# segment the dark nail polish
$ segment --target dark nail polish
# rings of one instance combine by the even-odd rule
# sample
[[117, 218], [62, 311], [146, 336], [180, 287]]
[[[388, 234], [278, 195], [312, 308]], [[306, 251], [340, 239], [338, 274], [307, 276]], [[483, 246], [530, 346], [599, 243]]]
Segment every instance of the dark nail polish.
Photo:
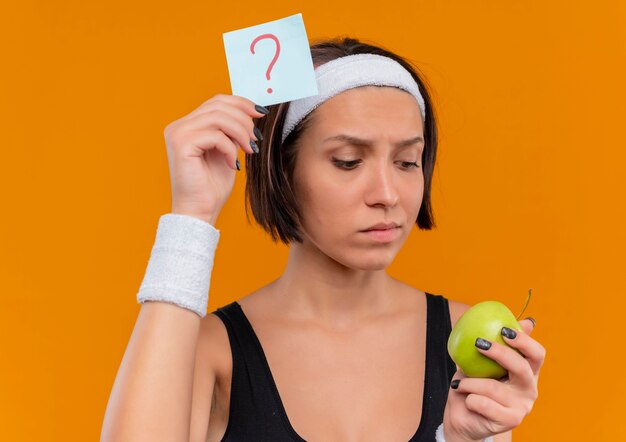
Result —
[[263, 136], [260, 130], [256, 127], [255, 126], [253, 131], [258, 140], [261, 141], [263, 140]]
[[482, 338], [477, 338], [475, 344], [475, 346], [483, 350], [487, 350], [490, 349], [492, 343]]
[[507, 327], [503, 327], [501, 331], [501, 334], [505, 337], [509, 339], [514, 339], [517, 335], [517, 333], [513, 330]]
[[236, 167], [239, 172], [240, 170], [240, 163], [238, 159], [236, 161]]
[[523, 319], [530, 320], [533, 324], [533, 328], [536, 327], [536, 320], [534, 318], [530, 317], [527, 317]]
[[266, 115], [269, 113], [269, 110], [263, 106], [259, 105], [255, 105], [255, 109], [259, 112], [260, 112]]
[[250, 141], [250, 145], [255, 154], [259, 152], [259, 149], [256, 143], [252, 140]]
[[450, 387], [453, 389], [457, 389], [460, 383], [460, 380], [458, 379], [451, 381]]

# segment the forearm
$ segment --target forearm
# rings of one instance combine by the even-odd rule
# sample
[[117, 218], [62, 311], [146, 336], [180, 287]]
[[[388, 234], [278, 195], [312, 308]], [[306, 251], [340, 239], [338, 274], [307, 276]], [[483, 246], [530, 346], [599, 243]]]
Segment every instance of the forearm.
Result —
[[160, 219], [155, 242], [142, 284], [137, 295], [138, 302], [142, 304], [134, 329], [128, 344], [112, 389], [103, 424], [101, 441], [151, 441], [155, 440], [188, 441], [189, 437], [196, 351], [202, 318], [206, 315], [209, 286], [215, 251], [219, 237], [219, 231], [209, 224], [191, 216], [172, 214], [166, 214]]

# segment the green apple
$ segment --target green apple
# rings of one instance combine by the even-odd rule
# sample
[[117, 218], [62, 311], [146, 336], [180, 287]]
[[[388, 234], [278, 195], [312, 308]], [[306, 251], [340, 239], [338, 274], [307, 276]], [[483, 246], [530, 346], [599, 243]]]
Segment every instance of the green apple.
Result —
[[484, 301], [477, 304], [467, 310], [457, 321], [450, 334], [447, 345], [448, 352], [455, 363], [459, 366], [466, 376], [471, 377], [490, 378], [497, 379], [506, 375], [508, 371], [492, 359], [479, 352], [475, 345], [476, 338], [480, 338], [506, 345], [501, 333], [502, 326], [521, 331], [522, 329], [513, 313], [502, 303], [495, 301]]

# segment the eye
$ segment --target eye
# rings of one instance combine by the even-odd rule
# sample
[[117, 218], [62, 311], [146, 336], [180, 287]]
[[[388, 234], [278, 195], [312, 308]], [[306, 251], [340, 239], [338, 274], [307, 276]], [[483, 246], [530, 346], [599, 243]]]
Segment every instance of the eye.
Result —
[[415, 162], [400, 161], [400, 165], [401, 164], [403, 168], [408, 169], [406, 170], [413, 168], [419, 168], [420, 166]]
[[341, 160], [334, 158], [332, 160], [335, 165], [340, 168], [344, 169], [349, 170], [353, 169], [357, 167], [357, 165], [361, 163], [361, 160]]

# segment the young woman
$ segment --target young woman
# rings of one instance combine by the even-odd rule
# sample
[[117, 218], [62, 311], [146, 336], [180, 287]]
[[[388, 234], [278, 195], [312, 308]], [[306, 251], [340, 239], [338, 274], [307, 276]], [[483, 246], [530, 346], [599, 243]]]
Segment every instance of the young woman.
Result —
[[[188, 115], [168, 125], [165, 132], [172, 187], [172, 213], [162, 216], [148, 269], [137, 297], [142, 306], [112, 390], [102, 429], [102, 440], [162, 441], [446, 441], [511, 440], [511, 430], [522, 422], [537, 398], [538, 377], [546, 352], [529, 334], [535, 323], [530, 319], [520, 321], [523, 332], [502, 331], [507, 343], [521, 352], [494, 342], [476, 349], [506, 367], [510, 375], [500, 380], [465, 377], [448, 356], [445, 345], [452, 326], [469, 306], [413, 288], [385, 273], [416, 223], [422, 230], [434, 227], [430, 193], [437, 146], [436, 120], [424, 81], [407, 61], [387, 50], [348, 38], [320, 42], [311, 46], [320, 95], [264, 108], [242, 97], [217, 94]], [[219, 233], [213, 226], [231, 191], [239, 165], [236, 157], [239, 147], [247, 153], [246, 199], [257, 222], [273, 236], [291, 246], [284, 273], [276, 280], [237, 301], [206, 315], [209, 280]], [[242, 258], [242, 267], [257, 265]]]

